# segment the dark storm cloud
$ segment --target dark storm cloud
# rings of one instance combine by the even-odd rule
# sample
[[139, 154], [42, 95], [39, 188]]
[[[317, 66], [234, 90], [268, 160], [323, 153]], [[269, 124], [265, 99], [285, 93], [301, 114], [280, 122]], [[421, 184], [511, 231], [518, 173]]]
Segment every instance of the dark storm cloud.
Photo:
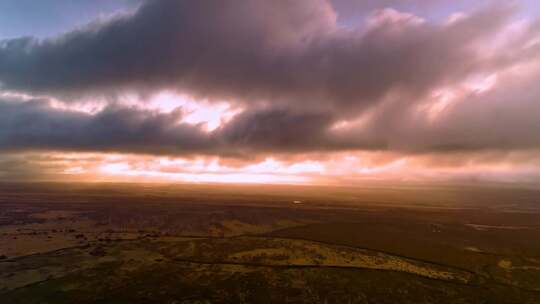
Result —
[[95, 115], [51, 108], [45, 101], [30, 101], [26, 102], [0, 101], [0, 147], [2, 151], [34, 149], [44, 150], [103, 151], [112, 151], [142, 153], [187, 153], [208, 148], [209, 142], [206, 134], [197, 126], [186, 124], [176, 123], [182, 114], [178, 111], [167, 114], [162, 114], [123, 107], [110, 107], [106, 108]]
[[537, 84], [540, 77], [540, 66], [532, 71], [523, 71], [500, 75], [494, 88], [485, 93], [465, 93], [432, 117], [403, 100], [395, 100], [378, 108], [374, 112], [362, 126], [350, 129], [339, 135], [345, 141], [354, 143], [361, 139], [380, 142], [388, 150], [406, 152], [467, 152], [493, 150], [505, 151], [520, 150], [533, 150], [540, 147], [540, 100], [540, 89]]
[[[253, 84], [256, 91], [264, 83], [271, 84], [279, 78], [282, 68], [274, 70], [273, 66], [279, 60], [281, 48], [292, 48], [301, 44], [301, 40], [321, 34], [333, 26], [333, 10], [323, 1], [263, 1], [241, 0], [232, 5], [226, 1], [204, 1], [150, 0], [132, 16], [123, 16], [102, 24], [95, 24], [54, 39], [39, 41], [29, 38], [24, 38], [4, 41], [0, 50], [0, 80], [6, 88], [46, 92], [77, 92], [87, 90], [116, 89], [125, 87], [139, 89], [175, 86], [206, 95], [220, 94], [238, 96], [247, 93]], [[250, 84], [244, 82], [251, 79], [255, 82]]]
[[[365, 26], [354, 29], [338, 27], [331, 3], [323, 0], [293, 0], [271, 1], [256, 0], [222, 1], [147, 0], [135, 13], [92, 24], [53, 39], [41, 40], [26, 38], [6, 40], [0, 43], [0, 84], [4, 90], [57, 97], [67, 104], [81, 96], [90, 97], [126, 92], [155, 93], [165, 89], [214, 100], [238, 103], [245, 111], [213, 132], [204, 132], [200, 126], [179, 122], [183, 116], [179, 110], [166, 114], [136, 108], [109, 106], [94, 115], [52, 108], [44, 101], [0, 101], [0, 150], [37, 150], [107, 151], [159, 154], [215, 154], [222, 155], [277, 152], [297, 152], [371, 149], [416, 152], [497, 149], [507, 150], [540, 147], [537, 137], [540, 127], [534, 118], [540, 116], [536, 89], [527, 91], [540, 77], [533, 72], [518, 83], [509, 81], [492, 93], [478, 97], [460, 98], [466, 101], [451, 106], [433, 122], [418, 111], [418, 106], [437, 88], [456, 85], [477, 74], [487, 74], [539, 59], [538, 47], [528, 45], [539, 31], [532, 30], [504, 48], [489, 49], [490, 41], [505, 30], [515, 9], [508, 6], [491, 6], [450, 22], [434, 23], [389, 9], [371, 14]], [[360, 115], [367, 115], [366, 124], [343, 130], [334, 128], [337, 122], [356, 119]]]
[[329, 144], [326, 132], [333, 120], [331, 116], [327, 113], [298, 113], [285, 109], [266, 109], [264, 110], [248, 111], [237, 116], [228, 124], [217, 131], [228, 145], [233, 145], [237, 147], [251, 147], [255, 149], [274, 150], [292, 150], [321, 149], [321, 143]]
[[412, 18], [402, 18], [391, 11], [374, 17], [376, 22], [370, 28], [346, 29], [338, 27], [335, 22], [335, 13], [330, 4], [323, 0], [284, 0], [278, 1], [246, 0], [236, 1], [233, 6], [229, 1], [194, 1], [158, 0], [146, 2], [134, 15], [121, 16], [107, 22], [94, 24], [53, 39], [39, 41], [29, 38], [24, 38], [4, 41], [0, 49], [0, 81], [5, 89], [52, 94], [97, 94], [127, 90], [150, 92], [165, 88], [175, 89], [202, 97], [248, 103], [263, 102], [302, 108], [306, 106], [337, 110], [349, 114], [357, 112], [375, 103], [388, 92], [398, 89], [410, 94], [421, 95], [434, 86], [459, 79], [474, 69], [481, 68], [482, 62], [470, 47], [472, 43], [500, 29], [512, 12], [505, 7], [488, 9], [449, 26], [427, 23], [419, 24]]
[[331, 139], [328, 129], [333, 120], [329, 113], [310, 113], [298, 112], [282, 108], [255, 109], [244, 112], [236, 116], [227, 124], [210, 133], [203, 130], [203, 126], [178, 122], [182, 119], [182, 111], [179, 107], [173, 112], [166, 114], [123, 106], [109, 106], [95, 114], [91, 114], [54, 108], [45, 100], [24, 101], [0, 100], [0, 151], [7, 152], [30, 150], [47, 150], [112, 152], [185, 155], [190, 154], [203, 154], [247, 156], [251, 153], [305, 151], [329, 148], [337, 149], [339, 144]]

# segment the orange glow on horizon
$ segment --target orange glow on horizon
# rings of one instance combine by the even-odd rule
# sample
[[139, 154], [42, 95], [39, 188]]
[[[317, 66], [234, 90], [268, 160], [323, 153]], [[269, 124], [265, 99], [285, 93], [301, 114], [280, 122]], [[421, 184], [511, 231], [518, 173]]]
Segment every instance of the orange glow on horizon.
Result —
[[360, 153], [336, 153], [328, 155], [311, 154], [292, 158], [268, 157], [254, 161], [221, 159], [217, 157], [209, 157], [185, 158], [120, 154], [58, 153], [47, 157], [57, 166], [64, 166], [64, 171], [58, 179], [87, 181], [136, 182], [238, 183], [301, 184], [352, 184], [364, 181], [441, 181], [445, 179], [486, 177], [496, 181], [528, 180], [526, 176], [534, 176], [540, 167], [540, 158], [536, 165], [529, 163], [520, 163], [524, 156], [519, 153], [505, 157], [506, 161], [498, 161], [495, 157], [491, 160], [483, 155], [459, 160], [452, 156], [444, 157], [440, 155], [404, 155], [382, 152], [364, 152]]

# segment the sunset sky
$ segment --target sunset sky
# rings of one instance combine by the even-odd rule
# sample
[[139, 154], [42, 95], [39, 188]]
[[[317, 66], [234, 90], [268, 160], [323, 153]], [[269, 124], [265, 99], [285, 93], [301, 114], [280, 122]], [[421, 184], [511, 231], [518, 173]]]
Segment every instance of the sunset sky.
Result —
[[106, 0], [82, 1], [60, 0], [0, 0], [0, 180], [231, 182], [318, 184], [361, 184], [368, 181], [470, 182], [475, 181], [540, 184], [540, 3], [535, 0], [468, 0], [241, 0], [221, 1], [199, 0]]

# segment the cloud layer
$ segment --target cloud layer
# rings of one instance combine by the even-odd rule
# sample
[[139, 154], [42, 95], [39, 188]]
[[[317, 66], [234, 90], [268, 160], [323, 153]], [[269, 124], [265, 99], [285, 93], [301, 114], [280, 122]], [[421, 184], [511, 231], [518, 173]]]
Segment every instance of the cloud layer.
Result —
[[[147, 0], [134, 12], [95, 22], [57, 37], [43, 40], [23, 38], [0, 41], [0, 150], [5, 152], [46, 151], [113, 152], [168, 155], [202, 155], [246, 158], [261, 155], [356, 151], [385, 151], [404, 155], [474, 153], [496, 151], [503, 153], [534, 151], [540, 147], [540, 90], [536, 84], [540, 79], [540, 21], [516, 18], [519, 7], [500, 3], [450, 15], [444, 21], [434, 21], [390, 8], [365, 7], [365, 16], [355, 27], [339, 25], [334, 3], [323, 0], [239, 0], [232, 5], [226, 1], [205, 1]], [[181, 107], [167, 113], [144, 108], [145, 100], [165, 90], [191, 96], [211, 104], [225, 101], [243, 111], [209, 133], [199, 124], [187, 123]], [[76, 110], [82, 101], [105, 101], [100, 109], [91, 113]], [[127, 105], [121, 101], [127, 93], [140, 96], [140, 104]], [[443, 5], [446, 1], [437, 1], [434, 5]]]

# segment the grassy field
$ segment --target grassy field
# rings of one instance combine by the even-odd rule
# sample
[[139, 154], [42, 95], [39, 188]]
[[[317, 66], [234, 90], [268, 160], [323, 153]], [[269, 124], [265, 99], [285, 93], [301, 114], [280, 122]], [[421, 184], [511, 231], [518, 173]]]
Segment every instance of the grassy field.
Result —
[[0, 303], [540, 303], [540, 214], [537, 209], [540, 190], [499, 187], [420, 187], [416, 186], [353, 188], [319, 187], [211, 185], [59, 184], [0, 184]]

